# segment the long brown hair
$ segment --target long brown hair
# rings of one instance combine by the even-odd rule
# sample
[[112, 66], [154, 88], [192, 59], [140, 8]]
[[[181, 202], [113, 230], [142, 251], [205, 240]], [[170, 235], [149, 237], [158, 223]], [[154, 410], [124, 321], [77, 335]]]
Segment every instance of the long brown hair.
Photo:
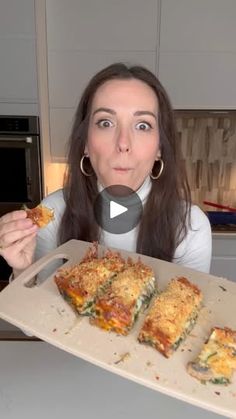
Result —
[[[63, 243], [72, 238], [88, 241], [99, 240], [99, 229], [94, 217], [93, 206], [97, 193], [97, 179], [95, 173], [89, 177], [84, 176], [81, 171], [79, 163], [84, 153], [93, 98], [98, 88], [108, 80], [117, 79], [125, 80], [134, 78], [142, 81], [151, 87], [156, 94], [159, 106], [159, 114], [160, 148], [164, 166], [163, 172], [158, 180], [152, 180], [152, 187], [143, 212], [143, 216], [140, 223], [136, 249], [137, 252], [169, 261], [173, 259], [174, 252], [177, 246], [186, 235], [191, 201], [190, 193], [180, 147], [175, 127], [173, 112], [167, 93], [155, 75], [145, 68], [140, 66], [128, 66], [122, 63], [115, 63], [102, 70], [91, 79], [82, 96], [76, 112], [69, 144], [68, 163], [67, 173], [64, 185], [64, 196], [66, 207], [62, 220], [59, 235], [59, 242]], [[87, 172], [92, 172], [92, 168], [89, 164], [89, 159], [84, 159], [84, 167]]]

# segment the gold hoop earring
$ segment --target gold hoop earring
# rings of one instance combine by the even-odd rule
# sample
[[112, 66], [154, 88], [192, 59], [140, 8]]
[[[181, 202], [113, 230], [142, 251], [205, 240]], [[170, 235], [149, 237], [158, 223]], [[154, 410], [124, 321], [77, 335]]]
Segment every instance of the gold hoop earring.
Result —
[[84, 154], [81, 159], [80, 162], [80, 169], [83, 174], [87, 177], [89, 177], [93, 175], [93, 173], [88, 173], [85, 171], [83, 166], [84, 158], [89, 158], [88, 156]]
[[160, 169], [158, 174], [157, 175], [153, 175], [151, 172], [150, 176], [153, 180], [157, 180], [161, 175], [163, 171], [164, 167], [164, 163], [162, 159], [161, 158], [156, 160], [156, 161], [160, 162]]

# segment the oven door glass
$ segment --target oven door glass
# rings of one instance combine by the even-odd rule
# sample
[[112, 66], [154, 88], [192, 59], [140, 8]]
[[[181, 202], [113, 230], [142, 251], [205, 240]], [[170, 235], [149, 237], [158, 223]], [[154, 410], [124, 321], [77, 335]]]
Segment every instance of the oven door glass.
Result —
[[30, 144], [23, 140], [20, 142], [18, 138], [15, 142], [12, 138], [10, 141], [1, 139], [0, 142], [0, 175], [1, 183], [0, 202], [18, 202], [23, 203], [31, 200], [31, 176], [32, 170], [31, 166], [32, 162], [32, 156], [33, 150]]
[[1, 202], [12, 202], [27, 201], [26, 169], [26, 154], [24, 149], [15, 148], [2, 148], [0, 154], [0, 178], [6, 181], [1, 183], [1, 192], [0, 196]]

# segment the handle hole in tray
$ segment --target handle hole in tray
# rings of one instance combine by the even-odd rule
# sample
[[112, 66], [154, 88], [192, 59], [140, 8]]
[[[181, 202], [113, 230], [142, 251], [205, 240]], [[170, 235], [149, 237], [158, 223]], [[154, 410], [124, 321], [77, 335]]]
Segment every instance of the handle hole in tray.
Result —
[[58, 268], [62, 267], [69, 259], [64, 257], [62, 258], [57, 258], [56, 260], [54, 259], [50, 261], [41, 269], [39, 271], [35, 276], [31, 278], [26, 282], [25, 281], [24, 286], [28, 288], [32, 288], [41, 284], [48, 278], [55, 273]]

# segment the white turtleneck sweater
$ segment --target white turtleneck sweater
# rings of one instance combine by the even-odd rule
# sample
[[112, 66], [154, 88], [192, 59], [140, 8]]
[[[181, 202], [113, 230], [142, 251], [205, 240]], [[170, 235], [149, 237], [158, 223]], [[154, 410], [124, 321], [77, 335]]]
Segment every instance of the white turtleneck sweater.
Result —
[[[211, 259], [212, 245], [212, 240], [210, 224], [207, 217], [199, 207], [192, 205], [190, 217], [191, 224], [188, 228], [187, 234], [183, 241], [177, 247], [174, 254], [173, 262], [197, 270], [204, 272], [209, 272]], [[44, 228], [39, 230], [35, 255], [35, 261], [57, 247], [57, 236], [59, 227], [65, 208], [65, 203], [62, 189], [47, 196], [42, 202], [46, 206], [54, 209], [55, 219]], [[113, 234], [101, 229], [100, 244], [107, 246], [134, 252], [136, 251], [136, 243], [138, 231], [138, 225], [132, 230], [123, 234]], [[144, 206], [151, 188], [151, 179], [148, 177], [137, 192]]]

